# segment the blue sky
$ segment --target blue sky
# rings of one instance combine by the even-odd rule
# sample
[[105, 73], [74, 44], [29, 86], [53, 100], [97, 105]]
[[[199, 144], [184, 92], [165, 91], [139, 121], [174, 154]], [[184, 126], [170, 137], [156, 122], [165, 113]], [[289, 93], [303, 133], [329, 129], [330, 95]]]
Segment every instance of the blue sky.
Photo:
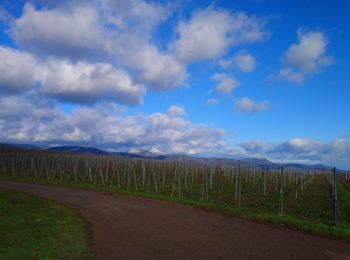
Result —
[[33, 143], [44, 145], [92, 145], [111, 150], [150, 149], [164, 153], [186, 153], [196, 155], [233, 157], [263, 157], [280, 162], [322, 163], [350, 169], [350, 115], [349, 64], [350, 28], [347, 16], [350, 10], [346, 1], [269, 1], [265, 0], [233, 1], [122, 1], [110, 0], [88, 1], [12, 1], [2, 0], [0, 7], [0, 142]]

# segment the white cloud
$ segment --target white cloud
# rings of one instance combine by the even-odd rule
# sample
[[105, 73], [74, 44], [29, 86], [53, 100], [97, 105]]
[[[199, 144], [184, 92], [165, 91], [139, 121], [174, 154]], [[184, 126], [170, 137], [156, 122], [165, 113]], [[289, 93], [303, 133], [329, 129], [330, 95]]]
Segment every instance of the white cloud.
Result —
[[37, 66], [36, 62], [32, 56], [26, 53], [17, 50], [2, 46], [0, 46], [0, 92], [9, 93], [17, 93], [25, 91], [30, 90], [37, 81], [38, 79], [38, 75]]
[[294, 70], [290, 68], [281, 68], [277, 75], [271, 76], [270, 75], [269, 80], [279, 79], [277, 80], [283, 79], [299, 84], [303, 83], [304, 81], [304, 73], [297, 71]]
[[159, 91], [177, 88], [183, 86], [188, 76], [185, 67], [170, 55], [160, 53], [153, 45], [149, 45], [140, 46], [132, 51], [123, 53], [124, 63], [130, 68], [136, 72], [136, 76], [141, 82], [146, 84], [151, 89], [155, 91]]
[[152, 32], [161, 23], [165, 21], [169, 14], [169, 8], [164, 5], [137, 0], [133, 1], [120, 1], [104, 0], [99, 2], [92, 2], [61, 4], [50, 9], [37, 9], [30, 3], [25, 5], [22, 16], [15, 21], [11, 30], [13, 36], [17, 43], [24, 49], [35, 53], [39, 56], [69, 59], [76, 62], [81, 60], [112, 64], [118, 67], [123, 66], [125, 70], [131, 71], [136, 82], [147, 86], [150, 90], [159, 91], [173, 89], [183, 86], [187, 78], [186, 68], [169, 53], [161, 52], [152, 42]]
[[24, 102], [23, 100], [13, 96], [8, 96], [10, 97], [1, 97], [0, 100], [1, 101], [0, 105], [1, 107], [0, 112], [0, 116], [1, 120], [7, 120], [16, 121], [17, 117], [21, 117], [23, 115], [27, 115], [26, 113], [31, 110], [31, 104], [28, 102]]
[[237, 55], [233, 58], [234, 64], [234, 65], [242, 71], [246, 72], [250, 72], [254, 70], [255, 68], [256, 62], [255, 58], [251, 55], [246, 53], [242, 53]]
[[284, 79], [296, 83], [300, 84], [304, 82], [304, 77], [316, 73], [320, 71], [333, 63], [332, 57], [327, 54], [327, 50], [328, 42], [325, 35], [321, 32], [303, 31], [302, 29], [298, 29], [297, 34], [298, 42], [291, 45], [281, 58], [283, 66], [276, 75], [273, 75], [269, 77], [270, 80], [279, 79], [277, 80]]
[[93, 64], [84, 62], [79, 62], [74, 64], [66, 61], [58, 60], [49, 60], [42, 74], [42, 92], [63, 101], [79, 103], [94, 103], [101, 100], [105, 100], [114, 101], [122, 104], [131, 105], [137, 105], [143, 103], [143, 96], [145, 91], [142, 85], [135, 84], [125, 71], [115, 68], [111, 65], [106, 63], [97, 63]]
[[215, 105], [220, 103], [220, 100], [213, 98], [209, 99], [206, 101], [207, 106], [208, 105]]
[[100, 4], [102, 10], [106, 15], [108, 22], [113, 24], [119, 28], [117, 29], [122, 29], [131, 28], [138, 31], [138, 33], [148, 33], [153, 30], [156, 26], [165, 21], [170, 13], [169, 7], [157, 3], [138, 0], [125, 0], [121, 1], [109, 0], [102, 0]]
[[186, 114], [185, 109], [182, 107], [173, 105], [169, 107], [168, 112], [167, 110], [168, 115], [173, 116], [182, 116]]
[[308, 138], [293, 138], [283, 143], [272, 145], [267, 151], [268, 155], [272, 158], [279, 160], [288, 161], [307, 161], [310, 163], [322, 163], [326, 164], [331, 163], [336, 163], [344, 165], [348, 163], [348, 157], [350, 153], [350, 142], [349, 138], [337, 138], [328, 142], [320, 142], [320, 141]]
[[330, 148], [335, 152], [342, 152], [346, 151], [350, 152], [350, 142], [349, 138], [339, 138], [332, 140], [330, 144]]
[[177, 30], [179, 38], [172, 44], [174, 51], [179, 59], [187, 63], [219, 57], [223, 55], [231, 45], [235, 45], [245, 43], [251, 43], [263, 40], [267, 34], [264, 30], [265, 22], [262, 20], [255, 17], [246, 15], [245, 13], [239, 12], [235, 13], [223, 10], [204, 9], [193, 13], [190, 20], [179, 24]]
[[217, 82], [216, 90], [224, 94], [228, 94], [235, 90], [239, 85], [239, 83], [234, 77], [224, 73], [215, 73], [210, 79]]
[[179, 115], [174, 117], [168, 113], [125, 115], [121, 109], [115, 105], [110, 103], [100, 104], [93, 107], [77, 107], [68, 115], [63, 113], [49, 101], [37, 96], [24, 97], [6, 97], [0, 97], [0, 142], [18, 142], [44, 144], [65, 144], [84, 145], [128, 150], [132, 147], [138, 149], [155, 148], [166, 153], [179, 153], [217, 156], [264, 157], [273, 161], [280, 162], [322, 163], [327, 165], [331, 163], [341, 166], [348, 166], [348, 159], [350, 155], [350, 139], [346, 137], [337, 138], [328, 142], [321, 142], [317, 140], [308, 138], [294, 138], [278, 143], [268, 143], [260, 141], [245, 141], [236, 146], [228, 146], [225, 139], [225, 131], [221, 129], [195, 124]]
[[218, 65], [224, 69], [227, 69], [231, 67], [233, 63], [232, 60], [233, 59], [221, 59], [218, 61]]
[[329, 153], [328, 148], [324, 149], [328, 145], [324, 145], [320, 142], [309, 138], [293, 138], [281, 143], [270, 146], [266, 151], [271, 157], [282, 160], [286, 160], [286, 161], [295, 159], [298, 160], [318, 160], [322, 157], [321, 153]]
[[293, 138], [284, 142], [276, 143], [270, 143], [259, 141], [250, 141], [239, 144], [243, 151], [239, 150], [235, 152], [248, 157], [263, 157], [275, 162], [285, 163], [292, 162], [311, 164], [316, 164], [321, 163], [327, 166], [336, 164], [339, 167], [349, 167], [348, 160], [350, 153], [350, 139], [345, 137], [334, 139], [328, 142], [323, 142], [309, 138]]
[[[152, 34], [154, 29], [167, 19], [170, 9], [165, 5], [138, 0], [130, 1], [121, 1], [104, 0], [95, 2], [61, 2], [46, 8], [39, 8], [30, 3], [25, 4], [22, 15], [14, 21], [11, 27], [11, 34], [15, 40], [23, 49], [40, 57], [37, 61], [41, 70], [46, 75], [40, 75], [43, 80], [44, 92], [54, 96], [62, 101], [91, 103], [101, 100], [114, 100], [122, 104], [141, 104], [144, 91], [144, 86], [153, 91], [160, 91], [173, 89], [184, 86], [188, 76], [185, 66], [178, 61], [170, 54], [159, 50], [152, 42]], [[74, 73], [67, 71], [70, 65]], [[88, 70], [86, 77], [82, 74]], [[52, 67], [59, 66], [57, 71]], [[62, 78], [57, 82], [58, 77], [68, 77]], [[102, 83], [97, 85], [98, 79]], [[28, 81], [27, 85], [33, 82]], [[68, 61], [58, 61], [63, 59]]]
[[86, 5], [64, 7], [59, 7], [52, 9], [47, 9], [43, 8], [38, 11], [31, 3], [27, 3], [24, 7], [22, 16], [15, 21], [11, 30], [13, 36], [17, 43], [25, 49], [35, 52], [40, 55], [51, 55], [73, 59], [81, 58], [85, 58], [89, 56], [101, 55], [105, 48], [108, 40], [104, 35], [103, 28], [100, 23], [97, 11], [92, 6]]
[[311, 139], [305, 138], [296, 138], [288, 140], [286, 144], [288, 145], [292, 148], [298, 150], [309, 150], [316, 149], [314, 148], [320, 145], [320, 143], [319, 142]]
[[190, 121], [184, 119], [181, 109], [174, 107], [167, 113], [154, 113], [149, 115], [141, 114], [126, 116], [114, 104], [105, 104], [92, 107], [80, 107], [75, 109], [68, 115], [63, 113], [49, 102], [44, 102], [39, 98], [23, 99], [25, 98], [4, 97], [0, 99], [0, 141], [15, 142], [35, 142], [43, 144], [53, 143], [89, 145], [96, 145], [100, 147], [111, 147], [128, 149], [132, 147], [138, 148], [153, 147], [168, 153], [176, 153], [197, 154], [214, 153], [222, 149], [225, 144], [224, 138], [225, 134], [224, 130], [201, 125], [195, 125]]
[[62, 133], [68, 130], [66, 127], [66, 119], [65, 115], [51, 104], [42, 98], [29, 96], [28, 99], [16, 97], [0, 97], [0, 139], [4, 141], [13, 142], [38, 142], [56, 139], [59, 131]]
[[237, 99], [235, 102], [235, 111], [241, 113], [254, 113], [261, 112], [267, 109], [269, 105], [269, 104], [267, 101], [259, 102], [258, 103], [251, 99], [246, 97], [242, 97], [244, 98]]
[[35, 88], [45, 94], [63, 101], [78, 103], [93, 103], [104, 100], [113, 101], [121, 104], [130, 105], [138, 105], [142, 103], [145, 90], [142, 85], [134, 83], [126, 71], [114, 68], [111, 64], [105, 63], [95, 63], [79, 62], [75, 63], [64, 60], [55, 59], [41, 60], [37, 59], [27, 52], [21, 52], [17, 50], [0, 46], [0, 92], [7, 94], [13, 94], [27, 92]]
[[332, 58], [326, 55], [327, 47], [328, 43], [326, 38], [323, 33], [319, 32], [305, 32], [300, 29], [297, 32], [297, 37], [299, 42], [296, 44], [292, 44], [282, 58], [283, 63], [287, 66], [295, 68], [302, 71], [306, 73], [311, 73], [331, 64], [332, 62]]
[[227, 69], [232, 66], [244, 72], [250, 72], [254, 71], [256, 65], [256, 61], [254, 57], [250, 54], [245, 52], [241, 52], [239, 53], [228, 60], [222, 59], [219, 60], [219, 64], [222, 68]]

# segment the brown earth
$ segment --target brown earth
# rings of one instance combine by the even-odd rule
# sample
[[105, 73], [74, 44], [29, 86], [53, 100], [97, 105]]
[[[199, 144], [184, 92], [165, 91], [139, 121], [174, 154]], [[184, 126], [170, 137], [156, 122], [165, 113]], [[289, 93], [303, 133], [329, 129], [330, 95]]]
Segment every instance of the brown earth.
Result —
[[186, 206], [134, 197], [130, 197], [77, 189], [4, 181], [0, 181], [0, 188], [5, 188], [35, 195], [53, 200], [68, 206], [82, 215], [91, 223], [92, 241], [92, 249], [96, 259], [350, 259], [350, 244], [306, 234], [281, 227], [276, 227], [192, 208]]

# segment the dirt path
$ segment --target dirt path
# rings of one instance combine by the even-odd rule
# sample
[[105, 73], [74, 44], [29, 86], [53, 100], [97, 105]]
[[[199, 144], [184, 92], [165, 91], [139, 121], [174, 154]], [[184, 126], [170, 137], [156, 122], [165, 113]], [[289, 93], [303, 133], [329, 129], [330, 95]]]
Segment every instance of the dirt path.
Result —
[[305, 234], [283, 228], [272, 227], [264, 224], [247, 221], [180, 205], [132, 197], [126, 197], [97, 192], [66, 188], [12, 182], [0, 180], [0, 188], [6, 188], [40, 196], [62, 203], [74, 209], [85, 217], [91, 224], [93, 239], [93, 251], [97, 259], [219, 259], [350, 259], [350, 245], [345, 243]]

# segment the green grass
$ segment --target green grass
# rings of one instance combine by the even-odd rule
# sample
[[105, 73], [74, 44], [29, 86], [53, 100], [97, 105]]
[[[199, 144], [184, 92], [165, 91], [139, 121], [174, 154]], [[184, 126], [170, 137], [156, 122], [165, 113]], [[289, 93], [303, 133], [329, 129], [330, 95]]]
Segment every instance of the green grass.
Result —
[[[56, 180], [49, 181], [45, 179], [29, 179], [6, 177], [6, 179], [19, 181], [40, 183], [42, 184], [68, 187], [107, 192], [117, 193], [122, 195], [131, 196], [135, 196], [188, 205], [194, 207], [217, 212], [246, 219], [280, 226], [285, 226], [297, 230], [326, 237], [350, 242], [350, 225], [333, 226], [329, 220], [328, 213], [330, 209], [327, 206], [329, 202], [328, 192], [324, 190], [326, 186], [321, 182], [316, 182], [316, 186], [313, 185], [303, 192], [303, 196], [300, 196], [296, 204], [287, 204], [288, 208], [288, 214], [281, 216], [276, 214], [277, 210], [276, 205], [277, 198], [267, 196], [264, 203], [251, 205], [247, 207], [238, 208], [233, 206], [229, 201], [221, 200], [217, 197], [208, 200], [194, 199], [184, 196], [179, 196], [175, 193], [172, 199], [168, 194], [155, 193], [151, 191], [147, 192], [141, 191], [134, 191], [119, 189], [114, 186], [110, 186], [99, 184], [90, 184], [86, 183], [82, 184], [72, 183]], [[318, 202], [325, 200], [323, 207], [323, 213], [319, 213]], [[242, 197], [243, 200], [250, 199]], [[272, 210], [268, 207], [275, 207]]]
[[91, 258], [90, 252], [88, 246], [88, 239], [85, 222], [69, 209], [58, 204], [33, 196], [15, 192], [0, 189], [0, 259], [87, 259]]
[[338, 183], [337, 186], [337, 193], [339, 205], [340, 216], [340, 220], [341, 224], [345, 224], [350, 225], [350, 185], [347, 185], [343, 183]]
[[321, 177], [315, 178], [314, 183], [305, 190], [301, 196], [296, 200], [291, 201], [288, 206], [288, 213], [293, 216], [297, 218], [301, 219], [303, 218], [316, 223], [321, 223], [331, 225], [333, 224], [333, 221], [331, 213], [331, 202], [329, 192], [326, 183], [325, 179]]

